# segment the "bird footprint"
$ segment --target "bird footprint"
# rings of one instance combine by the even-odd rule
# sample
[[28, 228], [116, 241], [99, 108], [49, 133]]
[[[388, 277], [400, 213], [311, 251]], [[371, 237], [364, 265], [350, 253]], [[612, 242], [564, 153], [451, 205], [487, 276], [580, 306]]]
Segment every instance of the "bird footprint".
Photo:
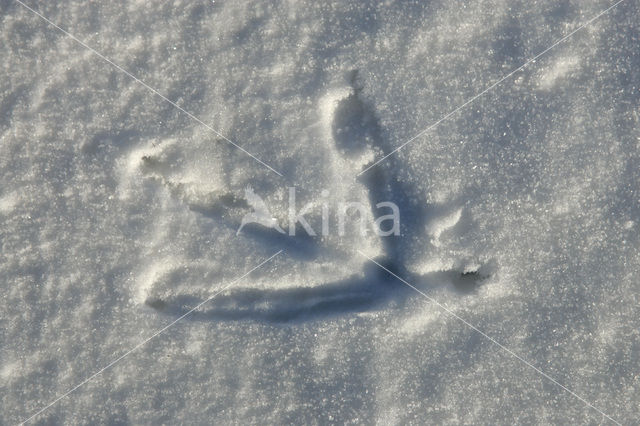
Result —
[[[292, 236], [281, 227], [283, 209], [274, 211], [250, 185], [245, 187], [243, 196], [238, 196], [228, 191], [223, 172], [212, 171], [210, 162], [198, 152], [185, 152], [175, 140], [152, 145], [132, 154], [142, 175], [157, 181], [192, 211], [227, 224], [239, 236], [259, 241], [270, 247], [283, 249], [293, 258], [316, 265], [323, 250], [338, 252], [339, 247], [367, 247], [380, 264], [411, 281], [432, 287], [449, 284], [460, 291], [472, 291], [496, 269], [460, 260], [452, 269], [430, 271], [422, 274], [410, 271], [411, 259], [417, 244], [440, 244], [441, 234], [454, 227], [462, 215], [462, 210], [456, 209], [450, 214], [445, 212], [442, 219], [433, 218], [434, 212], [412, 187], [398, 178], [396, 158], [391, 157], [383, 163], [373, 167], [356, 180], [359, 173], [373, 163], [374, 158], [391, 149], [386, 143], [375, 112], [363, 98], [357, 72], [352, 72], [349, 87], [329, 92], [320, 102], [320, 136], [326, 144], [330, 174], [328, 192], [337, 200], [355, 196], [357, 200], [370, 205], [372, 209], [381, 201], [390, 201], [396, 204], [401, 212], [401, 234], [382, 237], [370, 236], [362, 242], [355, 239], [346, 243], [332, 234], [318, 238], [297, 228]], [[376, 309], [393, 301], [400, 303], [407, 296], [395, 278], [365, 261], [348, 276], [313, 286], [277, 287], [273, 289], [239, 288], [230, 289], [202, 308], [194, 317], [209, 319], [248, 319], [280, 322], [297, 319], [321, 317]], [[180, 315], [211, 295], [208, 290], [219, 276], [220, 265], [209, 265], [204, 262], [192, 262], [186, 265], [178, 261], [150, 268], [137, 296], [150, 307], [163, 312]]]

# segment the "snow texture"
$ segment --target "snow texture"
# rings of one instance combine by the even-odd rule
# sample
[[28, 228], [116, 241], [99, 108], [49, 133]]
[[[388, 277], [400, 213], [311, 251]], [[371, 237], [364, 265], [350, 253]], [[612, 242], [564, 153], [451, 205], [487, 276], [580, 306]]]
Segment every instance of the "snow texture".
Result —
[[[359, 172], [614, 3], [601, 0], [564, 1], [231, 1], [30, 2], [25, 3], [279, 172], [273, 172], [13, 0], [0, 0], [0, 283], [0, 424], [15, 424], [27, 418], [278, 251], [284, 252], [30, 421], [35, 424], [607, 424], [600, 410], [623, 425], [640, 422], [640, 8], [635, 0], [622, 3], [366, 173]], [[296, 187], [296, 210], [312, 202], [307, 221], [319, 230], [323, 204], [332, 210], [346, 200], [372, 207], [386, 199], [401, 208], [401, 238], [361, 237], [354, 215], [345, 235], [308, 236], [301, 228], [291, 237], [271, 226], [247, 225], [236, 235], [243, 216], [251, 211], [245, 189], [261, 196], [277, 224], [288, 230], [289, 187]], [[362, 251], [593, 405], [593, 409], [357, 253]]]

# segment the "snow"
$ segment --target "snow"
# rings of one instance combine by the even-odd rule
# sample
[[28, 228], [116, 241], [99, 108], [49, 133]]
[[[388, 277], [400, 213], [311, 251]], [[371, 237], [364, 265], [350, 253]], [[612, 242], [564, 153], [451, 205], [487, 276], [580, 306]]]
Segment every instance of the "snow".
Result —
[[[637, 423], [640, 404], [639, 202], [640, 114], [639, 6], [626, 0], [365, 173], [361, 171], [613, 4], [605, 1], [313, 1], [41, 2], [25, 3], [277, 171], [281, 177], [13, 0], [0, 2], [0, 202], [0, 424], [16, 424], [38, 413], [29, 423], [260, 424], [284, 423], [479, 424], [528, 423], [579, 424]], [[386, 199], [400, 206], [402, 238], [388, 239], [358, 233], [354, 215], [344, 236], [335, 233], [337, 205], [357, 201], [368, 208]], [[249, 185], [264, 201], [281, 227], [288, 227], [290, 187], [295, 187], [296, 212], [309, 203], [308, 224], [319, 231], [326, 207], [333, 232], [313, 238], [297, 231], [294, 238], [255, 224], [235, 233], [249, 208], [244, 192]], [[518, 359], [362, 256], [377, 260], [443, 306], [522, 358]], [[62, 399], [55, 400], [231, 283], [229, 288]], [[523, 359], [567, 388], [562, 388], [526, 364]], [[280, 250], [284, 251], [256, 270], [244, 275]]]

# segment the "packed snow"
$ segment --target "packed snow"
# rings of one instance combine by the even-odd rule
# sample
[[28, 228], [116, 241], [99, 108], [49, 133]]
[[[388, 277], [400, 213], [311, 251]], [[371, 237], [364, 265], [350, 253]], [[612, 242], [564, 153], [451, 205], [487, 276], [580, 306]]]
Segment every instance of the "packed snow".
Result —
[[[45, 2], [0, 0], [0, 286], [0, 424], [65, 424], [638, 424], [640, 417], [640, 4], [600, 0], [364, 1], [87, 1]], [[400, 210], [400, 236], [362, 235], [359, 227], [388, 212], [375, 206], [384, 201], [394, 202]], [[367, 207], [349, 217], [339, 233], [339, 210], [346, 202]], [[315, 236], [299, 223], [290, 225], [291, 210], [301, 212]], [[525, 63], [524, 67], [477, 97], [473, 98]]]

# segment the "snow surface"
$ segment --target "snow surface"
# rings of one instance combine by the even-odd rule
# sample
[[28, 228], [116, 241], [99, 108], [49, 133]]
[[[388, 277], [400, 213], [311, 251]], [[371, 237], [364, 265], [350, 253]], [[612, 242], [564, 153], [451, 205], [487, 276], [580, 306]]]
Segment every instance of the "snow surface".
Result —
[[[0, 1], [0, 229], [0, 424], [15, 424], [27, 418], [282, 248], [284, 252], [30, 421], [39, 424], [272, 424], [276, 423], [483, 424], [611, 424], [598, 409], [622, 424], [640, 423], [640, 185], [640, 8], [636, 0], [627, 0], [359, 178], [360, 171], [608, 7], [612, 1], [230, 1], [31, 2], [27, 4], [278, 171], [280, 177], [13, 0]], [[297, 206], [315, 202], [308, 221], [319, 228], [322, 203], [332, 208], [344, 201], [374, 203], [389, 198], [401, 206], [403, 236], [389, 241], [357, 234], [289, 237], [256, 225], [235, 234], [247, 206], [242, 194], [249, 185], [263, 198], [280, 224], [287, 223], [288, 186], [296, 186]], [[384, 263], [409, 282], [583, 398], [572, 395], [368, 261], [357, 250]]]

